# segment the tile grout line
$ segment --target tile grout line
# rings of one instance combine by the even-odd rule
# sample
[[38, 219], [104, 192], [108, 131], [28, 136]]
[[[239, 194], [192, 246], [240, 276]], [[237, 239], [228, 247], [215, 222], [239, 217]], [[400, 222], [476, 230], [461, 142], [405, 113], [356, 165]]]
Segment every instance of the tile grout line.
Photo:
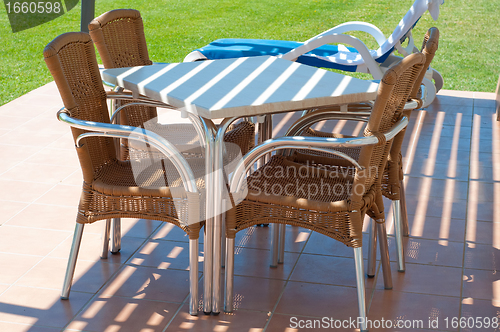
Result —
[[[22, 144], [9, 143], [5, 142], [0, 143], [0, 145], [2, 145], [10, 147], [32, 147], [44, 149], [45, 148], [49, 148], [63, 150], [70, 152], [68, 151], [74, 151], [74, 147], [70, 148], [58, 148], [50, 147], [49, 145], [53, 144], [56, 141], [60, 139], [64, 136], [71, 133], [66, 133], [62, 134], [61, 132], [61, 136], [54, 140], [53, 142], [43, 146], [37, 146]], [[10, 131], [15, 131], [15, 129], [11, 130], [8, 130], [8, 133], [12, 132]], [[70, 137], [69, 137], [70, 139], [72, 138]], [[39, 152], [38, 150], [37, 154]]]
[[[310, 231], [308, 237], [307, 241], [304, 244], [294, 264], [294, 265], [290, 271], [278, 297], [271, 311], [267, 321], [263, 328], [262, 332], [266, 332], [269, 325], [273, 317], [276, 312], [277, 307], [286, 289], [286, 288], [291, 280], [290, 279], [292, 275], [295, 270], [300, 258], [312, 235], [313, 231]], [[280, 224], [275, 224], [277, 229]]]
[[45, 259], [58, 248], [64, 242], [70, 237], [72, 236], [72, 235], [71, 231], [70, 234], [55, 247], [51, 250], [44, 256], [39, 256], [42, 257], [42, 258], [17, 279], [11, 284], [4, 291], [0, 293], [0, 297], [19, 282], [22, 278], [34, 269]]
[[[49, 189], [43, 193], [38, 197], [32, 201], [30, 202], [19, 201], [19, 204], [20, 203], [27, 203], [27, 205], [22, 209], [16, 213], [11, 217], [4, 222], [0, 224], [0, 228], [3, 225], [8, 224], [8, 222], [14, 218], [22, 212], [27, 209], [34, 204], [39, 204], [41, 203], [36, 203], [38, 200], [55, 188], [65, 180], [71, 176], [76, 172], [79, 170], [77, 170], [65, 178], [61, 181], [55, 184]], [[0, 173], [0, 176], [4, 174], [29, 158], [33, 157], [31, 156], [17, 164], [6, 171], [2, 173]], [[69, 207], [65, 205], [60, 205], [42, 204], [45, 205], [54, 206]], [[39, 182], [25, 181], [19, 181], [21, 182], [33, 183], [37, 183]], [[19, 180], [12, 180], [6, 179], [4, 180], [13, 181], [17, 181]], [[46, 183], [38, 183], [41, 184], [48, 184]], [[14, 202], [18, 202], [18, 201], [12, 201]], [[4, 201], [8, 201], [10, 200], [6, 200]], [[11, 225], [9, 226], [13, 226], [15, 225]], [[17, 226], [20, 227], [22, 226]], [[31, 228], [33, 227], [28, 227]]]
[[[27, 204], [26, 206], [16, 213], [11, 217], [4, 222], [0, 224], [0, 227], [6, 224], [22, 212], [29, 208], [35, 201], [39, 199], [43, 196], [45, 195], [57, 186], [57, 183], [55, 186], [54, 184], [51, 188], [44, 192], [39, 196], [37, 198], [30, 202], [19, 202], [22, 203]], [[8, 226], [14, 227], [14, 225], [10, 225]], [[20, 227], [22, 226], [18, 226], [16, 227]], [[2, 172], [0, 175], [3, 174]]]
[[[69, 232], [73, 233], [73, 230], [53, 229], [49, 228], [37, 227], [32, 226], [16, 225], [11, 225], [6, 223], [8, 222], [6, 222], [2, 225], [4, 225], [15, 228], [31, 229], [38, 230], [43, 230], [61, 232]], [[23, 209], [23, 210], [32, 205], [32, 203], [30, 203], [27, 207]], [[46, 206], [42, 204], [41, 204], [37, 204], [39, 205]], [[62, 207], [69, 207], [67, 206], [59, 206]], [[8, 220], [10, 221], [13, 217]], [[21, 210], [19, 213], [22, 212]]]
[[[61, 183], [61, 181], [58, 181], [58, 182], [54, 184], [53, 182], [43, 182], [35, 181], [21, 180], [2, 178], [0, 178], [0, 181], [4, 181], [17, 182], [33, 184], [52, 185], [62, 184]], [[70, 174], [70, 177], [73, 173], [74, 175], [74, 172]], [[16, 201], [19, 202], [24, 202], [22, 201]], [[75, 185], [70, 185], [73, 186], [77, 186]], [[46, 194], [47, 192], [43, 193]], [[52, 165], [47, 165], [50, 166]], [[1, 175], [4, 173], [0, 174]], [[38, 198], [40, 198], [39, 196]], [[16, 202], [15, 200], [14, 202]]]
[[[180, 304], [176, 311], [175, 312], [172, 317], [167, 323], [165, 327], [162, 331], [163, 332], [167, 331], [167, 330], [170, 326], [176, 317], [177, 317], [181, 310], [183, 306], [187, 303], [189, 303], [190, 293], [188, 293], [188, 294]], [[202, 280], [204, 276], [202, 272], [202, 276], [198, 279], [198, 284]], [[197, 317], [202, 313], [204, 316], [205, 314], [201, 312], [203, 311], [198, 310], [198, 313], [196, 317]], [[201, 294], [198, 294], [198, 298], [199, 296]]]
[[[10, 321], [0, 320], [0, 323], [6, 323], [14, 325], [19, 325], [28, 327], [32, 327], [36, 326], [37, 327], [41, 327], [49, 329], [54, 330], [54, 332], [60, 330], [59, 328], [51, 327], [53, 326], [41, 325], [35, 325], [26, 323], [18, 322], [14, 322]], [[79, 330], [74, 330], [77, 331], [81, 331]], [[25, 331], [30, 331], [28, 330], [27, 330]]]
[[[1, 176], [5, 174], [16, 167], [25, 162], [32, 157], [41, 151], [42, 151], [47, 147], [45, 146], [44, 146], [40, 148], [42, 149], [37, 149], [37, 151], [27, 157], [16, 163], [12, 166], [3, 172], [0, 173], [0, 177]], [[25, 145], [17, 145], [5, 144], [1, 144], [3, 145], [7, 145], [16, 147], [17, 146], [27, 146]], [[31, 183], [33, 181], [21, 181], [23, 182], [27, 182]], [[40, 147], [36, 147], [34, 148], [38, 148]], [[14, 131], [15, 129], [11, 130]], [[6, 180], [8, 180], [7, 178]]]

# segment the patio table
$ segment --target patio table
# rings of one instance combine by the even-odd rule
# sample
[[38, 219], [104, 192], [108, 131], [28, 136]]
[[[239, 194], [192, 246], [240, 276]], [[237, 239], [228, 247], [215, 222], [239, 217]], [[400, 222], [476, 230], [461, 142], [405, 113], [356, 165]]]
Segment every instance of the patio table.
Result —
[[[205, 313], [219, 313], [221, 294], [220, 282], [221, 268], [221, 242], [224, 182], [222, 173], [223, 143], [224, 134], [229, 125], [238, 118], [318, 108], [374, 100], [377, 92], [378, 84], [325, 70], [270, 56], [164, 64], [124, 68], [107, 69], [100, 72], [103, 80], [131, 91], [137, 97], [141, 95], [171, 105], [190, 118], [200, 134], [200, 141], [205, 143], [206, 174], [205, 178], [207, 195], [206, 208], [207, 218], [205, 227], [204, 258], [204, 298], [203, 309]], [[217, 128], [212, 119], [224, 119]]]

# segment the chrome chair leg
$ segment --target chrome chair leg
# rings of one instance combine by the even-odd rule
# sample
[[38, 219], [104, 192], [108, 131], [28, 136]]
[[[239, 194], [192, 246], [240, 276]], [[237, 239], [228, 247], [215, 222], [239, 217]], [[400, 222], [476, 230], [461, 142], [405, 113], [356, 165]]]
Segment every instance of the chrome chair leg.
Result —
[[[111, 239], [111, 246], [110, 250], [112, 254], [117, 254], [121, 249], [121, 220], [122, 219], [118, 218], [111, 219], [111, 224], [110, 228], [111, 228], [109, 236]], [[116, 147], [117, 155], [121, 158], [123, 157], [122, 152], [123, 147], [121, 139], [116, 139]], [[121, 107], [121, 102], [118, 100], [114, 100], [109, 110], [112, 116], [117, 107]], [[120, 87], [115, 86], [114, 91], [118, 92], [122, 92], [124, 89]], [[120, 112], [116, 118], [116, 123], [120, 123]], [[104, 258], [102, 254], [100, 258]], [[105, 256], [107, 257], [107, 251]]]
[[370, 225], [369, 235], [368, 256], [368, 261], [367, 276], [371, 278], [375, 277], [376, 265], [377, 243], [377, 232], [376, 221], [372, 219]]
[[108, 257], [109, 246], [110, 234], [111, 219], [106, 219], [105, 221], [105, 225], [102, 236], [102, 248], [101, 259], [107, 259]]
[[199, 239], [189, 239], [189, 258], [190, 274], [189, 272], [190, 278], [190, 298], [189, 311], [191, 315], [196, 316], [198, 313], [198, 271], [199, 273], [198, 264], [199, 243]]
[[364, 280], [363, 261], [362, 248], [360, 247], [358, 248], [354, 248], [354, 252], [356, 273], [356, 279], [358, 300], [359, 314], [359, 318], [361, 321], [361, 331], [367, 331], [366, 312], [366, 306], [365, 285]]
[[404, 185], [404, 181], [402, 179], [400, 182], [400, 194], [401, 210], [401, 214], [402, 226], [403, 236], [408, 237], [409, 235], [409, 227], [407, 211], [405, 193]]
[[[214, 231], [213, 256], [213, 260], [212, 265], [213, 269], [212, 276], [212, 314], [216, 315], [220, 313], [221, 309], [222, 290], [221, 289], [221, 271], [222, 273], [220, 266], [223, 264], [220, 262], [221, 254], [221, 245], [220, 241], [222, 238], [221, 220], [215, 221], [213, 229]], [[222, 216], [217, 216], [214, 218], [219, 218]], [[219, 239], [219, 241], [215, 242], [216, 239]]]
[[274, 268], [278, 266], [279, 246], [279, 224], [273, 222], [272, 227], [272, 231], [271, 249], [272, 261], [270, 266]]
[[278, 259], [277, 263], [279, 264], [283, 264], [284, 262], [285, 241], [286, 227], [286, 225], [284, 224], [279, 224], [279, 240], [278, 242], [279, 244]]
[[386, 229], [385, 220], [380, 221], [382, 222], [377, 222], [377, 231], [379, 239], [378, 238], [379, 243], [382, 267], [384, 282], [384, 289], [392, 289], [393, 287], [392, 282], [392, 278], [390, 266], [389, 252], [388, 248], [387, 235]]
[[121, 219], [119, 218], [113, 218], [111, 224], [111, 248], [110, 250], [112, 254], [116, 254], [120, 251], [121, 247]]
[[235, 238], [226, 238], [226, 252], [225, 285], [225, 292], [224, 311], [228, 313], [233, 312], [233, 296], [234, 274], [234, 256]]
[[72, 244], [68, 261], [61, 297], [61, 299], [66, 300], [69, 298], [72, 282], [76, 265], [76, 262], [79, 250], [83, 232], [84, 224], [77, 223], [75, 227]]
[[207, 224], [213, 224], [213, 218], [208, 218], [205, 225], [204, 230], [204, 265], [203, 269], [204, 287], [204, 293], [203, 310], [206, 315], [210, 314], [212, 310], [212, 297], [213, 265], [213, 244], [214, 240], [213, 235], [213, 226], [207, 226]]
[[225, 264], [226, 258], [225, 260], [226, 248], [226, 236], [225, 232], [226, 226], [226, 212], [225, 214], [226, 209], [226, 205], [227, 201], [225, 199], [222, 201], [223, 207], [222, 222], [221, 241], [221, 267], [225, 269]]
[[392, 201], [393, 211], [394, 224], [395, 236], [397, 255], [398, 261], [398, 272], [405, 272], [405, 258], [404, 254], [403, 241], [401, 213], [401, 203], [398, 199], [394, 201]]

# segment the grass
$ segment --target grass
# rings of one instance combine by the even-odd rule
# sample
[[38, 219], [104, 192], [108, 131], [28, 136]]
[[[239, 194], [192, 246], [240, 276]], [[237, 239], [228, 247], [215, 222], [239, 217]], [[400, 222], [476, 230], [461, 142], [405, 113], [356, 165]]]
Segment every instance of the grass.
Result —
[[[152, 60], [160, 62], [179, 62], [191, 51], [219, 38], [250, 38], [304, 40], [340, 23], [356, 20], [370, 22], [378, 26], [388, 36], [412, 4], [414, 0], [380, 0], [376, 1], [356, 0], [283, 0], [279, 1], [247, 0], [161, 0], [153, 1], [105, 0], [96, 2], [96, 15], [117, 8], [134, 8], [140, 10], [144, 20], [149, 51]], [[438, 21], [434, 22], [427, 12], [413, 31], [418, 41], [432, 25], [438, 27], [441, 33], [439, 50], [432, 65], [443, 74], [445, 81], [444, 89], [493, 92], [500, 72], [499, 64], [500, 52], [500, 27], [495, 18], [500, 17], [500, 0], [478, 0], [472, 1], [446, 0]], [[0, 106], [52, 80], [43, 60], [42, 52], [45, 45], [61, 33], [80, 30], [80, 10], [79, 5], [68, 13], [49, 22], [30, 29], [15, 33], [11, 31], [5, 7], [0, 7], [0, 44], [2, 48], [0, 66]], [[370, 48], [376, 44], [365, 35], [356, 35], [367, 42]]]

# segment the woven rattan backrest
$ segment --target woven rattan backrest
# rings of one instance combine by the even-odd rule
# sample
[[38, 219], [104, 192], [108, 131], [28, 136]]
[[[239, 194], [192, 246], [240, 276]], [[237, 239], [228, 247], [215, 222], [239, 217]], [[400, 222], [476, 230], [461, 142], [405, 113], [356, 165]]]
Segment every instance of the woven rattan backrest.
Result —
[[[144, 30], [143, 22], [139, 11], [131, 9], [116, 9], [103, 14], [91, 21], [89, 25], [89, 33], [96, 46], [105, 68], [117, 68], [147, 65], [151, 65], [152, 61], [149, 58]], [[129, 106], [120, 116], [120, 123], [140, 127], [146, 122], [158, 116], [154, 107], [140, 106]]]
[[151, 65], [152, 63], [149, 58], [145, 36], [143, 22], [139, 11], [131, 9], [116, 9], [103, 14], [91, 21], [89, 25], [89, 33], [97, 48], [103, 62], [104, 68], [114, 68], [144, 65]]
[[439, 30], [434, 27], [428, 30], [425, 35], [421, 51], [426, 57], [426, 60], [424, 64], [424, 70], [422, 70], [416, 81], [416, 83], [410, 95], [411, 98], [417, 98], [418, 93], [422, 82], [426, 73], [426, 70], [430, 65], [438, 48], [439, 34]]
[[[69, 111], [71, 116], [83, 120], [109, 123], [109, 116], [106, 101], [106, 94], [103, 87], [97, 63], [93, 44], [89, 34], [81, 32], [70, 32], [59, 36], [46, 46], [43, 53], [45, 61], [56, 83], [65, 106]], [[112, 139], [92, 137], [84, 139], [83, 146], [77, 149], [78, 154], [84, 175], [84, 181], [91, 182], [95, 173], [105, 164], [116, 159], [115, 149]], [[79, 129], [71, 128], [75, 139], [84, 131]]]
[[[407, 56], [395, 65], [388, 69], [380, 83], [377, 96], [369, 121], [365, 130], [365, 136], [374, 135], [380, 135], [390, 129], [402, 116], [404, 107], [413, 88], [415, 82], [423, 67], [425, 56], [421, 53], [417, 53]], [[357, 176], [358, 183], [364, 185], [366, 191], [373, 185], [380, 185], [381, 176], [387, 160], [387, 156], [391, 147], [392, 141], [388, 141], [377, 146], [373, 146], [363, 147], [360, 153], [359, 163], [368, 171], [363, 172], [362, 177]]]
[[[401, 151], [406, 129], [403, 129], [393, 140], [393, 141], [386, 169], [386, 178], [383, 183], [383, 191], [385, 196], [395, 200], [399, 200], [400, 185], [399, 184], [402, 177], [402, 158]], [[437, 28], [432, 28], [427, 31], [423, 43], [422, 52], [426, 57], [426, 59], [422, 70], [417, 78], [409, 98], [418, 100], [419, 96], [419, 91], [427, 70], [426, 69], [430, 66], [438, 47], [439, 32]], [[412, 109], [409, 109], [403, 112], [410, 119]]]

